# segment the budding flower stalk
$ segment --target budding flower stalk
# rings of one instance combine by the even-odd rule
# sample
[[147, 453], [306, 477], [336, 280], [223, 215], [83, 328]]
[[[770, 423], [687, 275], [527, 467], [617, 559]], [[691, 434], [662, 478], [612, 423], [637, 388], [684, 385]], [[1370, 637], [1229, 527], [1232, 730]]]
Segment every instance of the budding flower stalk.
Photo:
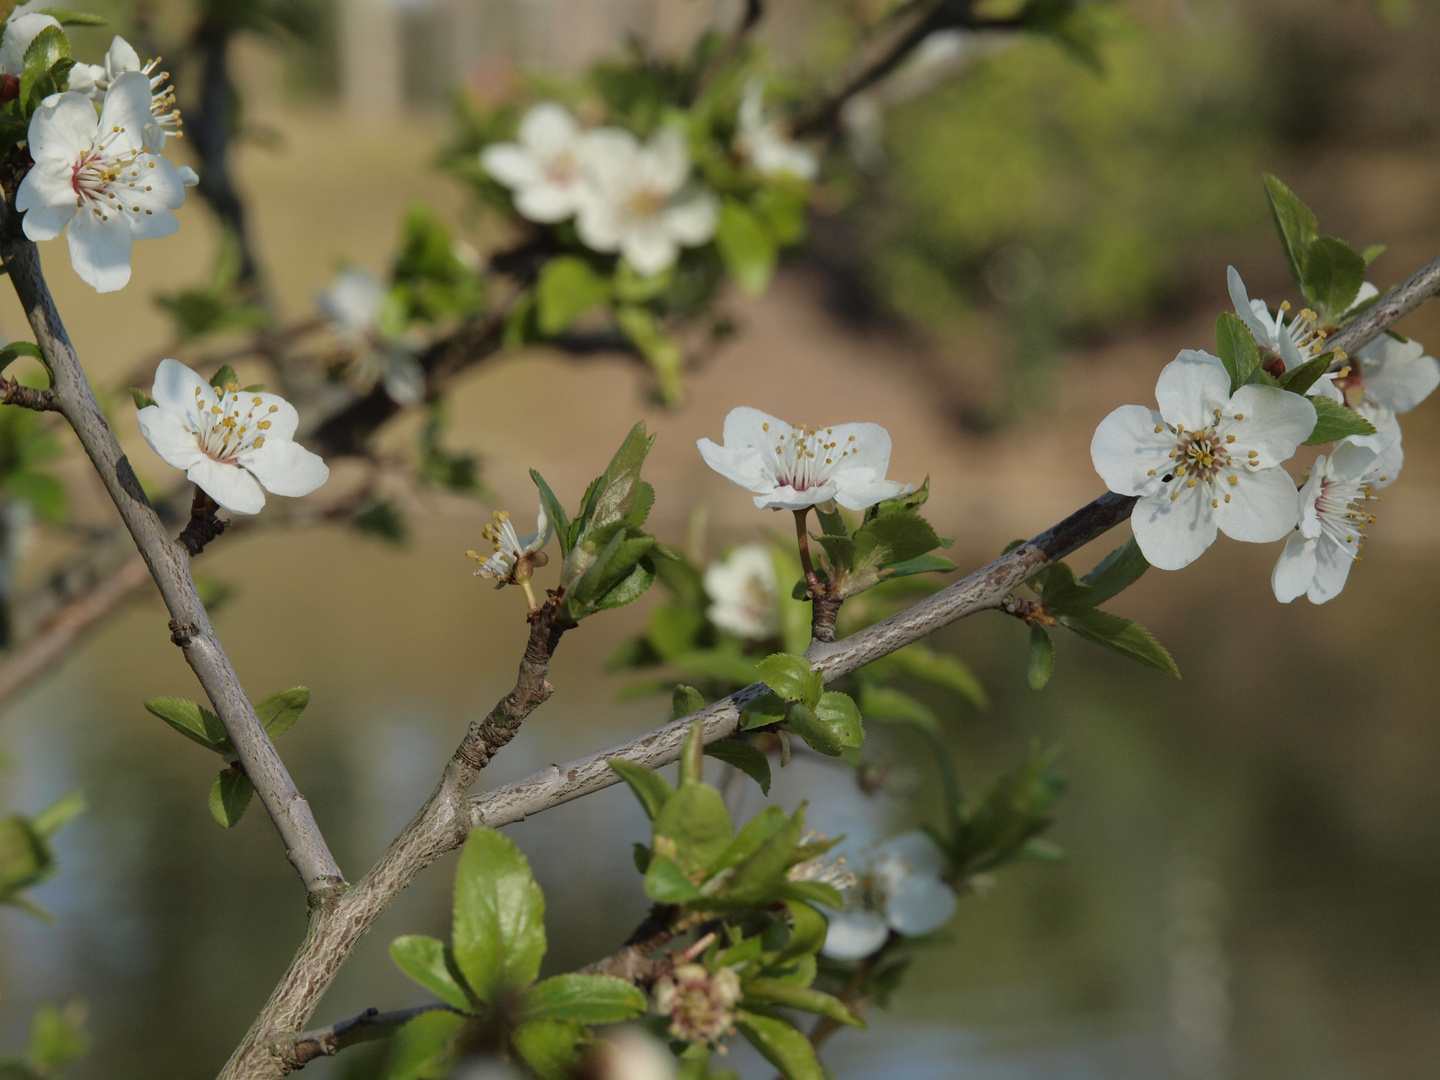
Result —
[[533, 569], [547, 565], [548, 557], [543, 550], [553, 534], [553, 527], [542, 503], [538, 512], [536, 533], [525, 537], [518, 536], [507, 511], [500, 510], [493, 513], [491, 522], [482, 531], [482, 536], [492, 544], [492, 552], [488, 557], [471, 550], [465, 554], [481, 564], [474, 575], [495, 580], [498, 588], [508, 584], [520, 585], [525, 594], [530, 611], [537, 611], [540, 606], [530, 585]]
[[669, 1034], [688, 1043], [700, 1043], [716, 1046], [735, 1033], [735, 1007], [741, 996], [740, 979], [733, 969], [723, 968], [713, 973], [699, 963], [685, 963], [677, 966], [667, 975], [658, 980], [653, 991], [653, 1000], [656, 1010], [669, 1018]]

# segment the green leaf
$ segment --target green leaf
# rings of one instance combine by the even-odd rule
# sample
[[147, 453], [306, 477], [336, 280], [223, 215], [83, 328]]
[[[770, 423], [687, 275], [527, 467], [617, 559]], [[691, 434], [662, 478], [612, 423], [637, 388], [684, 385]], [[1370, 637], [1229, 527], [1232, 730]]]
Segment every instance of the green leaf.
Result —
[[472, 1011], [475, 1004], [465, 989], [453, 956], [444, 943], [435, 938], [421, 935], [408, 935], [393, 939], [389, 950], [391, 958], [401, 972], [448, 1004], [463, 1011]]
[[633, 509], [641, 480], [639, 472], [655, 438], [646, 434], [645, 425], [642, 421], [634, 425], [585, 499], [577, 543], [611, 526], [625, 523]]
[[839, 890], [832, 886], [819, 881], [786, 881], [777, 895], [779, 899], [787, 901], [802, 901], [813, 905], [824, 906], [840, 911], [844, 906], [844, 899]]
[[522, 1001], [520, 1018], [522, 1022], [538, 1019], [567, 1020], [589, 1025], [618, 1023], [644, 1013], [647, 1007], [647, 999], [644, 993], [627, 981], [608, 975], [562, 974], [537, 983], [526, 992]]
[[698, 782], [683, 783], [654, 819], [653, 830], [659, 851], [659, 838], [667, 838], [674, 843], [674, 860], [685, 873], [708, 869], [728, 846], [733, 836], [733, 826], [723, 798], [715, 788]]
[[138, 410], [144, 408], [157, 404], [146, 390], [138, 387], [131, 387], [129, 391]]
[[780, 1071], [785, 1080], [825, 1080], [824, 1074], [808, 1038], [786, 1021], [747, 1010], [740, 1010], [737, 1017], [737, 1027], [740, 1032], [762, 1056]]
[[658, 903], [683, 904], [700, 897], [700, 891], [675, 861], [664, 855], [654, 854], [645, 872], [644, 887], [647, 896]]
[[1375, 244], [1366, 247], [1361, 253], [1361, 257], [1367, 267], [1371, 264], [1382, 254], [1387, 250], [1387, 245], [1383, 244]]
[[812, 670], [809, 661], [800, 656], [784, 653], [775, 653], [756, 664], [756, 674], [771, 690], [785, 700], [802, 702], [812, 706], [818, 702], [823, 691], [824, 679], [822, 674]]
[[254, 788], [248, 777], [241, 771], [227, 768], [219, 773], [209, 793], [209, 809], [215, 820], [224, 828], [230, 828], [237, 824], [248, 806], [254, 793]]
[[1295, 194], [1273, 175], [1264, 174], [1264, 184], [1274, 223], [1294, 281], [1303, 287], [1307, 252], [1310, 246], [1318, 237], [1318, 223], [1314, 215]]
[[69, 41], [62, 29], [56, 26], [46, 26], [32, 41], [23, 54], [23, 72], [20, 79], [19, 100], [27, 110], [33, 108], [31, 101], [32, 95], [38, 84], [49, 75], [52, 85], [62, 72], [68, 72], [70, 65], [64, 63], [70, 58]]
[[860, 711], [851, 697], [843, 692], [827, 691], [821, 697], [815, 708], [815, 714], [821, 722], [834, 731], [843, 747], [852, 748], [860, 746], [863, 741], [863, 733]]
[[741, 730], [748, 730], [775, 725], [785, 722], [789, 709], [789, 704], [775, 694], [767, 693], [758, 696], [746, 704], [741, 715]]
[[856, 563], [856, 543], [854, 539], [844, 536], [824, 534], [818, 538], [832, 572], [832, 580], [842, 572], [853, 569]]
[[932, 572], [949, 573], [957, 570], [957, 564], [952, 560], [932, 554], [926, 554], [917, 557], [890, 564], [885, 569], [885, 578], [890, 579]]
[[1059, 622], [1077, 634], [1175, 678], [1179, 678], [1180, 674], [1173, 659], [1166, 649], [1140, 624], [1106, 612], [1090, 610], [1070, 613], [1059, 617]]
[[744, 997], [747, 1002], [754, 1000], [813, 1013], [852, 1027], [865, 1028], [866, 1023], [838, 998], [824, 992], [767, 978], [752, 978], [744, 983]]
[[418, 1015], [402, 1026], [391, 1039], [384, 1069], [380, 1074], [380, 1080], [437, 1080], [447, 1074], [447, 1067], [455, 1055], [457, 1042], [467, 1023], [466, 1017], [445, 1010], [433, 1010]]
[[1112, 598], [1138, 580], [1149, 567], [1148, 563], [1133, 537], [1124, 544], [1112, 552], [1080, 580], [1091, 587], [1090, 604], [1096, 606]]
[[722, 202], [716, 234], [716, 243], [727, 270], [740, 286], [751, 295], [760, 295], [765, 289], [774, 271], [777, 259], [776, 245], [767, 230], [752, 212], [735, 200], [727, 198]]
[[[667, 604], [652, 608], [649, 620], [647, 638], [660, 658], [668, 660], [693, 651], [697, 648], [698, 639], [704, 627], [704, 615], [696, 608], [679, 604]], [[699, 697], [697, 690], [694, 696]]]
[[567, 330], [578, 317], [609, 300], [611, 292], [610, 280], [597, 273], [581, 258], [566, 255], [551, 259], [541, 272], [536, 286], [537, 324], [542, 334], [552, 336]]
[[932, 551], [942, 542], [929, 522], [916, 513], [890, 513], [878, 517], [862, 526], [854, 535], [856, 566], [882, 567], [911, 560]]
[[1217, 352], [1231, 378], [1231, 394], [1248, 381], [1260, 366], [1260, 356], [1257, 344], [1249, 328], [1240, 317], [1232, 312], [1223, 312], [1217, 320], [1216, 331]]
[[752, 745], [738, 739], [728, 738], [714, 742], [705, 748], [705, 754], [732, 766], [754, 779], [761, 788], [763, 794], [768, 796], [771, 783], [771, 771], [768, 759], [765, 754]]
[[698, 711], [706, 705], [703, 696], [693, 687], [682, 684], [676, 686], [672, 695], [672, 706], [670, 720], [675, 721]]
[[1326, 372], [1333, 358], [1333, 353], [1327, 352], [1314, 357], [1300, 366], [1285, 372], [1279, 379], [1280, 388], [1302, 395]]
[[668, 782], [652, 769], [618, 757], [607, 762], [610, 768], [630, 786], [648, 817], [653, 821], [675, 792]]
[[20, 356], [26, 356], [44, 362], [44, 354], [36, 344], [23, 341], [13, 341], [4, 346], [0, 351], [0, 370], [7, 366]]
[[1320, 237], [1310, 245], [1305, 259], [1303, 291], [1311, 305], [1322, 315], [1322, 322], [1328, 322], [1344, 313], [1353, 303], [1363, 283], [1366, 265], [1365, 260], [1344, 242], [1332, 237]]
[[1327, 398], [1317, 396], [1305, 398], [1315, 407], [1317, 418], [1316, 425], [1303, 445], [1319, 445], [1335, 441], [1351, 435], [1367, 435], [1376, 433], [1374, 426], [1361, 415], [1339, 403]]
[[539, 492], [541, 502], [552, 525], [561, 550], [562, 557], [568, 554], [571, 546], [570, 539], [570, 523], [564, 508], [539, 472], [531, 468], [530, 475]]
[[682, 395], [681, 382], [684, 364], [684, 354], [678, 343], [662, 330], [654, 315], [646, 308], [624, 305], [615, 310], [616, 323], [650, 366], [656, 377], [658, 397], [667, 404], [678, 403]]
[[928, 646], [916, 643], [905, 647], [887, 657], [887, 663], [900, 668], [908, 676], [946, 689], [958, 695], [981, 711], [988, 709], [989, 701], [978, 679], [963, 661], [951, 654], [938, 652]]
[[1037, 691], [1044, 687], [1052, 675], [1055, 661], [1055, 651], [1053, 642], [1043, 626], [1037, 623], [1030, 627], [1030, 646], [1027, 670], [1027, 682], [1031, 689]]
[[571, 1080], [579, 1062], [584, 1035], [583, 1025], [574, 1021], [550, 1019], [538, 1019], [525, 1022], [515, 1029], [510, 1038], [516, 1052], [541, 1080]]
[[[715, 870], [722, 870], [739, 864], [747, 859], [791, 822], [791, 816], [777, 805], [768, 804], [739, 830], [726, 850], [715, 863]], [[798, 842], [799, 834], [798, 830], [791, 846]]]
[[675, 268], [673, 264], [661, 272], [651, 275], [643, 275], [626, 260], [621, 259], [617, 264], [613, 282], [614, 296], [619, 300], [631, 303], [642, 303], [655, 298], [667, 290], [675, 279]]
[[42, 1076], [48, 1076], [83, 1056], [89, 1048], [89, 1040], [80, 1025], [74, 1008], [60, 1009], [50, 1005], [40, 1005], [32, 1018], [26, 1054], [26, 1066]]
[[785, 725], [816, 752], [833, 757], [839, 756], [844, 748], [837, 733], [829, 726], [821, 722], [815, 711], [801, 702], [791, 702], [785, 714]]
[[753, 844], [757, 838], [764, 837], [749, 853], [737, 859], [738, 851], [727, 852], [720, 862], [722, 867], [734, 860], [734, 872], [726, 883], [723, 891], [712, 900], [717, 906], [746, 907], [772, 902], [789, 883], [787, 873], [790, 866], [797, 862], [796, 852], [804, 827], [803, 807], [788, 817], [777, 807], [770, 807], [748, 823], [731, 849]]
[[784, 963], [806, 955], [812, 955], [818, 952], [825, 942], [828, 931], [828, 920], [818, 910], [807, 903], [787, 899], [786, 904], [793, 924], [790, 939], [776, 959], [777, 963]]
[[478, 1000], [488, 1004], [533, 984], [546, 949], [543, 896], [520, 849], [504, 835], [486, 827], [472, 830], [463, 848], [456, 874], [452, 934], [452, 945], [457, 966]]
[[218, 717], [207, 709], [187, 700], [162, 696], [148, 699], [143, 703], [147, 710], [170, 725], [182, 734], [210, 750], [233, 756], [235, 752]]
[[277, 738], [295, 724], [311, 700], [309, 688], [298, 686], [269, 695], [254, 706], [258, 718], [272, 740]]
[[861, 685], [859, 707], [864, 717], [876, 721], [907, 724], [918, 727], [935, 735], [940, 735], [940, 725], [935, 713], [927, 705], [895, 688]]

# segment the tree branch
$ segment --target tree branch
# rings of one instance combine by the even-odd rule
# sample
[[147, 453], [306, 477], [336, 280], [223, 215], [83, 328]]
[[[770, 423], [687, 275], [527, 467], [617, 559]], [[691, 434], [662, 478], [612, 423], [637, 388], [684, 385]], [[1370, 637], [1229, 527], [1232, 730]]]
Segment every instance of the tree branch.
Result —
[[1439, 254], [1390, 291], [1352, 322], [1329, 338], [1324, 345], [1331, 350], [1338, 349], [1352, 354], [1385, 331], [1395, 323], [1440, 291], [1440, 256]]
[[216, 710], [310, 895], [324, 894], [343, 885], [342, 875], [322, 836], [307, 802], [299, 793], [253, 709], [199, 599], [183, 550], [170, 540], [158, 515], [149, 503], [104, 416], [76, 356], [42, 274], [37, 249], [20, 231], [18, 217], [7, 208], [0, 217], [0, 254], [49, 368], [56, 405], [76, 432], [160, 590], [171, 617], [172, 640], [179, 644]]
[[416, 1016], [435, 1011], [459, 1012], [449, 1006], [442, 1004], [432, 1004], [382, 1013], [372, 1007], [352, 1018], [296, 1036], [290, 1056], [298, 1068], [319, 1057], [332, 1056], [353, 1045], [387, 1036]]
[[52, 390], [27, 387], [12, 379], [0, 378], [0, 404], [11, 404], [36, 411], [59, 411]]

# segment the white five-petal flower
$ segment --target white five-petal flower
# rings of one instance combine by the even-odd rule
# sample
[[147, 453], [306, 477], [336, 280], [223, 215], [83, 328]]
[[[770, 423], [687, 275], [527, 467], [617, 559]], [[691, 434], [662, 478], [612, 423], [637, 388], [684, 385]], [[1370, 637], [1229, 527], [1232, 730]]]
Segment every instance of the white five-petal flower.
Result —
[[277, 395], [261, 392], [246, 392], [233, 384], [214, 388], [192, 369], [172, 359], [161, 360], [151, 392], [154, 403], [138, 411], [140, 431], [153, 450], [170, 465], [180, 469], [220, 506], [235, 513], [256, 514], [265, 504], [265, 492], [298, 498], [324, 484], [330, 472], [321, 458], [292, 440], [300, 418], [293, 406]]
[[756, 507], [796, 510], [831, 502], [858, 511], [912, 490], [912, 486], [885, 479], [891, 451], [891, 439], [885, 428], [875, 423], [851, 423], [819, 428], [797, 427], [752, 407], [736, 407], [725, 417], [722, 446], [702, 437], [696, 444], [707, 465], [736, 485], [753, 493]]
[[1254, 336], [1259, 347], [1282, 361], [1286, 371], [1292, 370], [1325, 351], [1325, 334], [1318, 326], [1316, 313], [1306, 308], [1286, 321], [1291, 306], [1286, 301], [1273, 316], [1263, 300], [1251, 299], [1237, 270], [1231, 265], [1227, 270], [1228, 286], [1235, 312], [1246, 324]]
[[352, 344], [368, 341], [374, 333], [387, 295], [386, 287], [376, 275], [361, 267], [350, 266], [338, 271], [329, 288], [315, 296], [317, 306], [339, 335]]
[[23, 227], [26, 236], [36, 241], [56, 238], [67, 226], [72, 265], [81, 278], [101, 292], [116, 291], [129, 282], [131, 249], [134, 239], [160, 238], [175, 232], [180, 224], [171, 211], [184, 203], [185, 187], [194, 174], [151, 152], [143, 136], [151, 124], [149, 83], [144, 73], [130, 72], [121, 75], [107, 92], [99, 118], [89, 98], [70, 91], [49, 97], [33, 115], [27, 137], [35, 164], [19, 186], [15, 205], [24, 212]]
[[1218, 530], [1240, 541], [1269, 542], [1283, 538], [1296, 524], [1298, 512], [1294, 483], [1280, 466], [1310, 434], [1317, 420], [1313, 405], [1302, 396], [1272, 387], [1245, 385], [1231, 395], [1229, 376], [1219, 358], [1202, 351], [1184, 350], [1162, 371], [1155, 390], [1159, 411], [1136, 405], [1121, 406], [1100, 423], [1091, 444], [1092, 461], [1111, 491], [1140, 498], [1131, 516], [1136, 540], [1149, 562], [1162, 569], [1180, 569], [1196, 559], [1213, 543]]
[[719, 211], [714, 194], [706, 189], [688, 185], [692, 167], [683, 135], [671, 128], [663, 129], [642, 145], [631, 132], [616, 128], [601, 128], [588, 133], [585, 160], [587, 182], [583, 188], [576, 226], [581, 241], [598, 252], [619, 252], [641, 274], [654, 275], [674, 264], [681, 247], [702, 245], [714, 237]]
[[139, 71], [148, 78], [150, 87], [152, 124], [145, 134], [145, 144], [152, 149], [162, 148], [168, 135], [178, 135], [182, 122], [173, 89], [166, 85], [169, 72], [154, 73], [160, 61], [154, 58], [142, 65], [137, 51], [118, 34], [113, 40], [103, 65], [77, 64], [70, 72], [68, 90], [82, 93], [94, 100], [99, 101], [122, 73]]
[[736, 151], [764, 176], [789, 175], [805, 181], [813, 181], [819, 170], [817, 155], [810, 148], [789, 138], [782, 124], [764, 113], [764, 86], [760, 79], [752, 79], [746, 86], [738, 114], [738, 130], [735, 141]]
[[1424, 347], [1414, 340], [1399, 341], [1383, 334], [1363, 347], [1331, 376], [1329, 396], [1342, 401], [1371, 422], [1377, 430], [1377, 435], [1352, 437], [1357, 444], [1370, 446], [1379, 453], [1378, 467], [1393, 481], [1402, 468], [1404, 458], [1398, 415], [1412, 410], [1440, 385], [1440, 362], [1425, 353]]
[[586, 183], [584, 160], [588, 138], [569, 111], [553, 101], [532, 106], [520, 123], [516, 142], [492, 144], [481, 151], [480, 162], [489, 174], [512, 190], [516, 208], [527, 219], [543, 223], [554, 223], [570, 218], [579, 210]]
[[1383, 468], [1384, 451], [1347, 440], [1340, 443], [1329, 457], [1318, 456], [1306, 483], [1299, 492], [1300, 517], [1298, 530], [1291, 535], [1272, 573], [1272, 586], [1278, 600], [1287, 603], [1304, 594], [1317, 605], [1335, 597], [1343, 589], [1353, 562], [1358, 561], [1367, 526], [1375, 520], [1366, 503], [1379, 497], [1371, 492], [1394, 480]]
[[779, 633], [778, 578], [769, 547], [759, 544], [737, 546], [723, 559], [708, 565], [704, 575], [704, 587], [712, 602], [706, 613], [710, 621], [722, 630], [750, 639], [767, 639]]
[[845, 891], [845, 909], [829, 915], [829, 926], [822, 953], [835, 959], [850, 960], [868, 957], [884, 945], [892, 931], [908, 937], [931, 933], [949, 920], [957, 901], [954, 891], [941, 879], [947, 870], [945, 856], [925, 833], [913, 830], [880, 842], [850, 835], [831, 852], [845, 857], [846, 869], [855, 877], [855, 885]]

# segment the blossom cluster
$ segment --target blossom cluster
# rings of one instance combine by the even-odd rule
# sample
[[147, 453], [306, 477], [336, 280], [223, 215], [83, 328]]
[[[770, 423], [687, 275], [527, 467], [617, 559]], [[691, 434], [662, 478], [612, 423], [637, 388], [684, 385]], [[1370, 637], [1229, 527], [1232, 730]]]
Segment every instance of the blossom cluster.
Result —
[[[181, 118], [164, 72], [156, 73], [157, 60], [142, 63], [135, 49], [117, 35], [101, 65], [77, 64], [69, 69], [65, 90], [46, 97], [30, 116], [26, 140], [33, 164], [15, 194], [26, 237], [36, 241], [54, 239], [66, 230], [72, 264], [78, 275], [99, 292], [117, 291], [129, 282], [133, 241], [171, 235], [180, 225], [173, 212], [184, 203], [185, 188], [198, 184], [198, 176], [187, 166], [177, 167], [160, 154], [168, 137], [179, 134]], [[59, 21], [42, 11], [17, 10], [6, 23], [0, 47], [0, 80], [7, 86], [25, 72], [25, 55], [37, 37], [51, 29], [61, 33]]]
[[[720, 203], [715, 193], [694, 177], [687, 137], [678, 126], [665, 125], [644, 140], [618, 125], [585, 129], [571, 112], [556, 102], [543, 102], [530, 108], [519, 125], [516, 141], [492, 144], [480, 152], [480, 164], [489, 175], [511, 190], [515, 208], [526, 219], [546, 225], [573, 220], [576, 234], [585, 247], [604, 254], [619, 253], [640, 275], [659, 274], [675, 263], [682, 248], [704, 245], [716, 235]], [[789, 175], [808, 182], [819, 167], [813, 152], [786, 137], [779, 122], [764, 115], [761, 86], [751, 83], [740, 107], [734, 153], [763, 176]]]
[[[1288, 303], [1273, 312], [1260, 300], [1251, 300], [1238, 273], [1230, 267], [1229, 287], [1236, 314], [1254, 337], [1266, 382], [1251, 382], [1232, 390], [1232, 374], [1217, 355], [1186, 349], [1162, 371], [1156, 389], [1158, 410], [1132, 404], [1115, 410], [1098, 426], [1091, 447], [1093, 464], [1112, 492], [1138, 497], [1132, 520], [1136, 540], [1151, 565], [1176, 570], [1198, 559], [1221, 531], [1235, 540], [1263, 543], [1289, 538], [1271, 579], [1277, 598], [1286, 603], [1303, 594], [1318, 604], [1341, 592], [1373, 517], [1367, 508], [1376, 490], [1394, 482], [1404, 461], [1398, 416], [1416, 406], [1440, 385], [1440, 364], [1416, 342], [1383, 335], [1351, 356], [1325, 347], [1332, 329], [1308, 308], [1291, 315]], [[1299, 491], [1284, 465], [1316, 430], [1318, 399], [1344, 407], [1368, 421], [1374, 433], [1343, 435], [1331, 454], [1318, 456]], [[1277, 380], [1324, 355], [1331, 359], [1301, 394], [1281, 387]], [[1353, 313], [1379, 291], [1367, 282], [1350, 307]], [[1329, 316], [1342, 323], [1349, 313]]]

